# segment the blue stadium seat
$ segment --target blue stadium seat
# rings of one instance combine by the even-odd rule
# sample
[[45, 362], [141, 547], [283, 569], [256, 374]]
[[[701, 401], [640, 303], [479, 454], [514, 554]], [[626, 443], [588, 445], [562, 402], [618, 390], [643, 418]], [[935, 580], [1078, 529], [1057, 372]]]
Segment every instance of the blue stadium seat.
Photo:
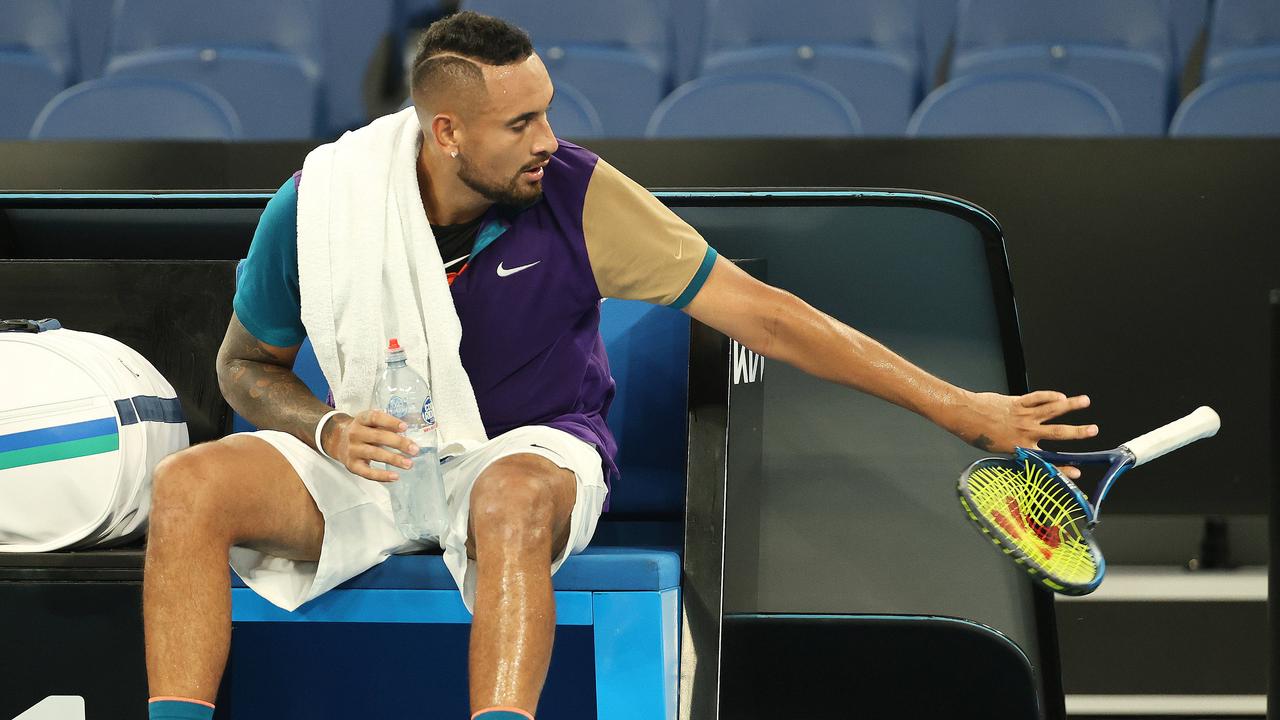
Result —
[[1124, 122], [1127, 135], [1164, 135], [1174, 92], [1174, 49], [1170, 0], [1075, 0], [1066, 3], [1055, 0], [961, 0], [951, 77], [1047, 71], [1075, 77], [1094, 86], [1111, 100]]
[[1116, 109], [1104, 95], [1085, 83], [1070, 77], [1049, 73], [966, 77], [949, 82], [929, 95], [911, 119], [907, 133], [911, 136], [1100, 136], [1121, 134], [1123, 125]]
[[939, 66], [948, 55], [954, 34], [956, 20], [958, 0], [917, 0], [919, 7], [919, 19], [924, 57], [923, 72], [926, 92], [932, 88]]
[[1259, 136], [1280, 137], [1280, 72], [1263, 75], [1246, 75], [1234, 74], [1207, 82], [1186, 98], [1171, 123], [1170, 134], [1174, 136], [1205, 136], [1234, 137]]
[[743, 72], [793, 72], [825, 82], [842, 94], [857, 109], [865, 134], [900, 135], [925, 86], [917, 0], [798, 0], [788, 3], [781, 13], [776, 0], [719, 0], [712, 5], [702, 76]]
[[72, 21], [78, 70], [76, 81], [95, 79], [100, 76], [105, 63], [109, 34], [110, 21], [114, 3], [101, 0], [70, 0]]
[[159, 77], [202, 83], [227, 98], [239, 116], [247, 139], [311, 138], [317, 131], [320, 94], [320, 42], [316, 6], [308, 0], [274, 0], [265, 3], [252, 0], [117, 0], [106, 76]]
[[572, 139], [601, 137], [604, 133], [603, 127], [596, 109], [583, 94], [567, 83], [561, 82], [555, 84], [555, 94], [547, 116], [556, 136]]
[[232, 140], [241, 136], [241, 127], [234, 111], [227, 102], [213, 91], [196, 84], [158, 78], [105, 78], [76, 85], [58, 94], [40, 113], [31, 129], [31, 139], [181, 139]]
[[1175, 77], [1180, 75], [1194, 46], [1208, 22], [1209, 0], [1171, 0], [1172, 26], [1175, 60]]
[[598, 112], [606, 134], [610, 136], [640, 136], [650, 115], [671, 85], [673, 54], [668, 0], [464, 0], [462, 8], [504, 18], [528, 31], [553, 80], [568, 82], [589, 99]]
[[435, 18], [442, 16], [448, 12], [450, 5], [454, 4], [447, 0], [395, 0], [395, 20], [398, 26], [407, 26], [412, 23], [424, 26]]
[[317, 0], [322, 11], [319, 20], [322, 43], [321, 73], [323, 78], [322, 115], [327, 134], [333, 135], [364, 125], [369, 119], [364, 98], [364, 81], [371, 64], [379, 59], [378, 52], [380, 45], [387, 40], [393, 29], [395, 0]]
[[661, 102], [650, 120], [645, 134], [650, 137], [842, 137], [862, 135], [862, 125], [856, 110], [837, 90], [822, 82], [802, 75], [779, 73], [739, 73], [703, 77], [683, 85]]
[[673, 28], [673, 82], [677, 86], [695, 78], [700, 68], [705, 47], [706, 31], [708, 23], [709, 8], [713, 0], [680, 0], [673, 3], [671, 20]]
[[1221, 0], [1215, 3], [1210, 22], [1210, 30], [1203, 77], [1206, 81], [1232, 74], [1251, 74], [1280, 72], [1280, 4], [1273, 0]]
[[663, 513], [674, 516], [683, 512], [685, 500], [686, 425], [678, 419], [686, 418], [690, 321], [686, 314], [643, 302], [612, 299], [602, 302], [600, 332], [608, 353], [611, 374], [616, 384], [616, 393], [607, 418], [618, 445], [617, 463], [626, 480], [611, 487], [610, 513]]
[[37, 115], [47, 102], [70, 83], [74, 73], [72, 39], [68, 3], [64, 0], [4, 0], [0, 5], [0, 104], [5, 108], [0, 114], [0, 138], [25, 138]]

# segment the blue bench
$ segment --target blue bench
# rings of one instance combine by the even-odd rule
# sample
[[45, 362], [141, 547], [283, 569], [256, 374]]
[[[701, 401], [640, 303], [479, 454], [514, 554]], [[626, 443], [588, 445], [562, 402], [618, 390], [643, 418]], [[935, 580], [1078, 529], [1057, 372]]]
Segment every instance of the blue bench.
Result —
[[[609, 300], [602, 304], [602, 329], [618, 391], [608, 419], [619, 443], [622, 479], [615, 484], [610, 511], [601, 520], [596, 542], [586, 552], [568, 559], [554, 578], [558, 625], [593, 628], [597, 716], [603, 718], [676, 718], [681, 564], [678, 552], [684, 502], [686, 386], [690, 321], [683, 313], [638, 302]], [[265, 602], [232, 573], [232, 622], [429, 623], [466, 624], [471, 619], [439, 554], [396, 555], [291, 613]], [[326, 397], [329, 391], [308, 340], [300, 351], [294, 369], [318, 397]], [[252, 428], [238, 416], [232, 426], [238, 431]]]

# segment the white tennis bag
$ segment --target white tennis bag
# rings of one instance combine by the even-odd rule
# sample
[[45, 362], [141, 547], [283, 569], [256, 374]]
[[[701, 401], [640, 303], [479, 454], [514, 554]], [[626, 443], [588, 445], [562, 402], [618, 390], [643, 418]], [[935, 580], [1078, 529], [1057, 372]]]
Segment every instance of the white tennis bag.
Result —
[[55, 320], [0, 322], [0, 350], [0, 552], [38, 552], [118, 545], [144, 533], [150, 505], [152, 470], [162, 458], [189, 445], [188, 430], [175, 390], [146, 359], [120, 342], [101, 335], [62, 329]]

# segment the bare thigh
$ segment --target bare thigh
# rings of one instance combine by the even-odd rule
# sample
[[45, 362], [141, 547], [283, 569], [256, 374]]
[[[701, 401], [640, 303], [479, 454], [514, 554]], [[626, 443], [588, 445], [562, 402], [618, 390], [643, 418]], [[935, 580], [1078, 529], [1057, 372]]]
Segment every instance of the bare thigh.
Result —
[[228, 544], [246, 547], [288, 559], [318, 561], [324, 533], [324, 519], [306, 487], [289, 462], [269, 443], [253, 436], [239, 435], [192, 447], [165, 459], [156, 469], [153, 499], [152, 536], [177, 529], [174, 524], [185, 523], [188, 530], [199, 529]]

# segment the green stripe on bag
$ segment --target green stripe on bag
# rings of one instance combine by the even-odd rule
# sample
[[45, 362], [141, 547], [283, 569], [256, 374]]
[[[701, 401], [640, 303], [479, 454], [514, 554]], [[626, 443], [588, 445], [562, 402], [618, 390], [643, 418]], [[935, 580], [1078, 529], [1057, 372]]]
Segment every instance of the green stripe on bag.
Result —
[[52, 444], [0, 453], [0, 470], [99, 454], [119, 450], [119, 434], [112, 434]]

